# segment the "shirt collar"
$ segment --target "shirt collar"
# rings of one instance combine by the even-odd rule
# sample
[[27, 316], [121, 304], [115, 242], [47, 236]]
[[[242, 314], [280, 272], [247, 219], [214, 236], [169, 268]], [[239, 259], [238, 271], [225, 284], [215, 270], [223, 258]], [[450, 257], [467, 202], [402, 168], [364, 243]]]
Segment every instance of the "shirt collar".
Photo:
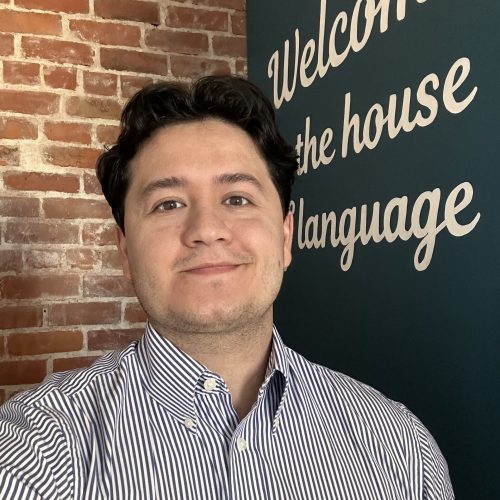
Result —
[[278, 332], [277, 328], [273, 324], [273, 335], [272, 346], [266, 373], [265, 380], [276, 371], [280, 372], [284, 375], [286, 380], [288, 380], [289, 374], [289, 363], [287, 354], [285, 346]]
[[178, 420], [184, 422], [186, 418], [194, 418], [195, 410], [194, 405], [195, 387], [198, 380], [207, 369], [206, 367], [175, 346], [165, 337], [160, 334], [147, 322], [145, 333], [138, 345], [138, 357], [144, 373], [146, 387], [152, 396]]
[[[146, 387], [150, 394], [178, 421], [184, 423], [187, 417], [195, 420], [195, 392], [199, 379], [214, 375], [208, 368], [171, 343], [167, 338], [160, 334], [147, 322], [145, 333], [138, 345], [138, 357], [144, 377]], [[273, 337], [271, 351], [264, 381], [259, 391], [259, 397], [278, 371], [284, 376], [285, 381], [283, 393], [279, 397], [280, 404], [275, 416], [275, 421], [282, 406], [287, 390], [290, 369], [286, 348], [276, 328], [273, 326]]]
[[274, 399], [273, 412], [274, 416], [272, 430], [273, 435], [277, 432], [280, 416], [289, 391], [290, 382], [290, 364], [286, 348], [278, 332], [277, 328], [273, 325], [273, 341], [264, 383], [262, 385], [259, 392], [259, 397], [271, 380], [277, 376], [283, 378], [282, 383], [276, 380], [274, 385], [276, 394]]

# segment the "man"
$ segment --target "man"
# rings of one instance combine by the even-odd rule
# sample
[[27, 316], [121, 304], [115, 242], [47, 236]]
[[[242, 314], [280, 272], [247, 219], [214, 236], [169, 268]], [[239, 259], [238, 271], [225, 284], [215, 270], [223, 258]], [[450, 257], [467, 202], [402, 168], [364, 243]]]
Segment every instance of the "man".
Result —
[[122, 351], [103, 357], [88, 369], [51, 375], [40, 388], [16, 396], [0, 410], [0, 498], [59, 499], [73, 498], [162, 499], [451, 499], [453, 494], [445, 461], [428, 431], [403, 405], [390, 401], [375, 390], [348, 377], [312, 363], [286, 347], [274, 327], [272, 306], [280, 288], [283, 272], [291, 262], [292, 215], [288, 212], [290, 189], [297, 166], [294, 150], [277, 133], [273, 109], [257, 87], [235, 77], [206, 77], [187, 89], [169, 84], [150, 86], [138, 93], [124, 109], [119, 143], [102, 155], [98, 163], [98, 177], [118, 225], [118, 244], [125, 275], [131, 280], [149, 321], [143, 338]]

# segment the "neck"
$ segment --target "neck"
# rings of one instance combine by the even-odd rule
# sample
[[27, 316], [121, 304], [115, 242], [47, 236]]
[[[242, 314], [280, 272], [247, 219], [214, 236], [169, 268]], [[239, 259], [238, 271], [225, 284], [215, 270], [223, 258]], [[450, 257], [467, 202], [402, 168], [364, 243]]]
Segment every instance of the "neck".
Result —
[[172, 332], [164, 333], [157, 329], [161, 333], [177, 347], [205, 366], [210, 370], [223, 378], [230, 392], [234, 408], [240, 420], [246, 416], [257, 399], [258, 391], [264, 380], [272, 344], [272, 317], [270, 321], [266, 321], [261, 325], [230, 332], [204, 333], [186, 333]]

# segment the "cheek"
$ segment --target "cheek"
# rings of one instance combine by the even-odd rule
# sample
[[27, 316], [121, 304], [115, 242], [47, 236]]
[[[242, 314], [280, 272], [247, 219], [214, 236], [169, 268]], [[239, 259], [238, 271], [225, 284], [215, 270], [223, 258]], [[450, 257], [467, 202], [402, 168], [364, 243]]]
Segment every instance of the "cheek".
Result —
[[252, 252], [256, 256], [264, 257], [264, 260], [269, 260], [274, 262], [277, 258], [281, 262], [283, 259], [283, 251], [284, 237], [282, 225], [278, 225], [275, 221], [269, 219], [265, 220], [248, 220], [239, 224], [237, 232], [238, 238], [242, 245]]
[[132, 275], [136, 278], [142, 278], [150, 274], [156, 274], [162, 266], [162, 262], [166, 263], [166, 252], [168, 248], [159, 238], [148, 238], [147, 235], [138, 235], [135, 239], [132, 245], [129, 245], [128, 253], [129, 255], [129, 263]]

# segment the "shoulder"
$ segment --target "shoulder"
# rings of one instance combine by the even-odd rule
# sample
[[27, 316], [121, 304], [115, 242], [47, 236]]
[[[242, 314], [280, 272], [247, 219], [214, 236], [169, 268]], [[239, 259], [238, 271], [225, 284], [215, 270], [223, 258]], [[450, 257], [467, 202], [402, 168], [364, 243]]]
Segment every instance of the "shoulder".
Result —
[[393, 454], [400, 454], [403, 461], [416, 470], [429, 499], [450, 499], [454, 498], [446, 462], [435, 440], [423, 424], [404, 404], [390, 399], [374, 388], [349, 376], [318, 364], [314, 363], [292, 350], [288, 349], [290, 363], [293, 376], [306, 392], [307, 397], [311, 398], [323, 414], [325, 421], [335, 418], [363, 440], [368, 439], [372, 445], [376, 443]]
[[381, 392], [370, 386], [349, 376], [308, 360], [303, 356], [288, 348], [291, 370], [293, 377], [313, 398], [321, 400], [324, 408], [358, 420], [371, 427], [375, 415], [378, 419], [377, 427], [379, 427], [382, 421], [390, 422], [392, 425], [413, 427], [413, 415], [405, 406], [386, 397]]
[[86, 410], [80, 406], [80, 402], [93, 400], [95, 398], [112, 398], [112, 393], [120, 390], [120, 380], [126, 377], [134, 363], [135, 342], [122, 350], [111, 352], [95, 361], [90, 367], [51, 374], [36, 388], [18, 394], [5, 403], [0, 409], [0, 431], [3, 422], [9, 422], [17, 414], [18, 418], [27, 419], [32, 413], [42, 414], [61, 425], [70, 424], [70, 420], [74, 417], [81, 417]]
[[131, 369], [135, 352], [136, 341], [124, 349], [111, 352], [97, 359], [88, 367], [62, 372], [52, 373], [35, 389], [20, 393], [11, 400], [32, 407], [56, 408], [61, 401], [77, 398], [81, 395], [88, 397], [89, 393], [95, 391], [99, 385], [111, 385], [116, 386], [116, 380], [121, 378]]
[[0, 407], [0, 430], [3, 422], [11, 421], [14, 415], [22, 412], [23, 419], [28, 419], [32, 413], [42, 413], [55, 418], [58, 413], [62, 414], [66, 406], [71, 405], [71, 401], [81, 395], [88, 397], [90, 392], [95, 391], [97, 385], [103, 384], [121, 377], [129, 370], [130, 360], [134, 353], [135, 342], [123, 350], [111, 352], [97, 359], [90, 367], [49, 374], [41, 384], [33, 389], [22, 392], [13, 397]]

